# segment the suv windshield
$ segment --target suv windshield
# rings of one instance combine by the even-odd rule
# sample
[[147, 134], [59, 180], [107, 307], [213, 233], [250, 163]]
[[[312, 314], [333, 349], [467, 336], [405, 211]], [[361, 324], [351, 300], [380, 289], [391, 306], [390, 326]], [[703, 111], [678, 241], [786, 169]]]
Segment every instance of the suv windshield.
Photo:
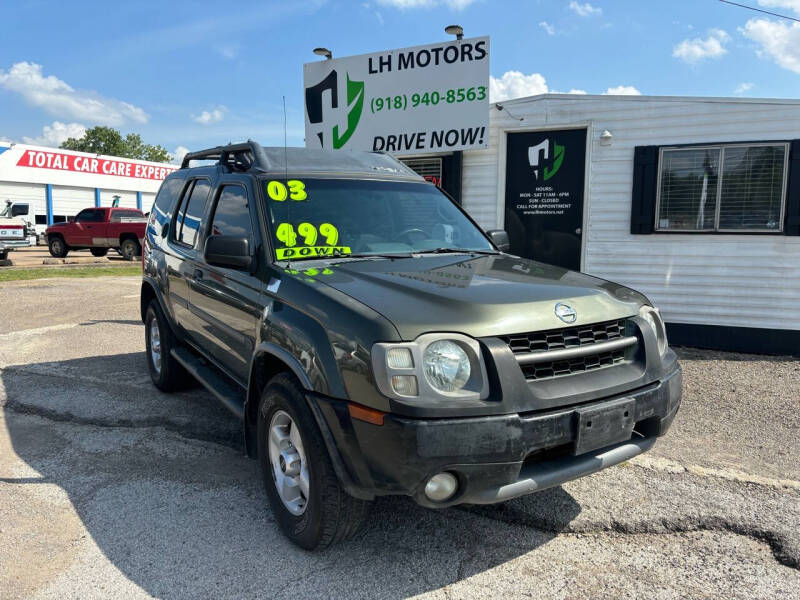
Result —
[[370, 255], [407, 255], [411, 253], [445, 249], [492, 252], [493, 248], [481, 231], [443, 194], [430, 184], [363, 180], [327, 179], [264, 180], [272, 238], [277, 260], [301, 260], [325, 256]]

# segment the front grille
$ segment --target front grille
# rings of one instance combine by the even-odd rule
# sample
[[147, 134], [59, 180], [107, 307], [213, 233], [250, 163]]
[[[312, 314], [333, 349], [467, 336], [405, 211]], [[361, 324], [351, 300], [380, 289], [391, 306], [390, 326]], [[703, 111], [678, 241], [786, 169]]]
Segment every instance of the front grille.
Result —
[[510, 347], [513, 353], [529, 353], [544, 352], [552, 350], [573, 348], [623, 337], [625, 333], [626, 323], [625, 319], [611, 321], [569, 328], [502, 336], [501, 337]]
[[[626, 337], [627, 319], [620, 319], [611, 321], [559, 329], [502, 336], [500, 337], [510, 348], [514, 354], [527, 356], [553, 351], [574, 349]], [[567, 358], [562, 357], [552, 361], [545, 360], [520, 365], [524, 375], [529, 380], [540, 380], [590, 371], [616, 365], [626, 361], [626, 352], [624, 348]]]
[[616, 351], [590, 355], [567, 360], [545, 362], [521, 366], [525, 378], [529, 380], [540, 380], [594, 370], [622, 363], [625, 359], [625, 350], [617, 350]]

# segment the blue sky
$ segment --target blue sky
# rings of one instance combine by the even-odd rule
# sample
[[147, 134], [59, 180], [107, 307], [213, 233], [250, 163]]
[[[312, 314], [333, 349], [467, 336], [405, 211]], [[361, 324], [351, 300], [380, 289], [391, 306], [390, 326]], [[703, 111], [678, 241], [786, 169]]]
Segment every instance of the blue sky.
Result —
[[[268, 145], [283, 143], [282, 95], [286, 97], [289, 145], [303, 145], [302, 64], [317, 59], [310, 50], [324, 45], [340, 56], [448, 40], [442, 28], [449, 23], [461, 23], [467, 36], [491, 35], [492, 100], [552, 91], [569, 92], [797, 98], [800, 94], [800, 25], [710, 0], [401, 0], [257, 2], [59, 2], [0, 0], [4, 23], [0, 57], [0, 139], [52, 145], [97, 123], [140, 133], [147, 142], [161, 144], [173, 153], [181, 148], [195, 149], [250, 137]], [[800, 18], [800, 0], [739, 0], [750, 5]]]

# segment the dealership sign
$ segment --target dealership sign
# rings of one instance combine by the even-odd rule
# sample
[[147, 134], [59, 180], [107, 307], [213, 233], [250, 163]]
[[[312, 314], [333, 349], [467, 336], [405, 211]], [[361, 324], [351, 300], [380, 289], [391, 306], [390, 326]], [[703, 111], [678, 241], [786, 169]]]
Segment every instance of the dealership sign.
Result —
[[487, 147], [488, 141], [489, 37], [480, 37], [304, 64], [306, 143], [308, 148], [373, 150], [404, 154], [425, 153]]
[[173, 166], [159, 166], [92, 156], [84, 154], [80, 155], [40, 150], [26, 149], [16, 163], [16, 166], [107, 175], [155, 180], [161, 180], [178, 168]]

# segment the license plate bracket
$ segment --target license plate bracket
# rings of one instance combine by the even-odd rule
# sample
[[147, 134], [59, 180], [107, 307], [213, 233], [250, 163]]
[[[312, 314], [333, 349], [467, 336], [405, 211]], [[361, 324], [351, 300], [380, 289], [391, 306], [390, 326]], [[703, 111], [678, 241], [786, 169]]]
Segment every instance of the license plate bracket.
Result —
[[604, 403], [598, 406], [575, 409], [576, 419], [576, 433], [573, 454], [578, 455], [631, 439], [633, 433], [635, 410], [635, 400], [631, 398], [624, 398]]

